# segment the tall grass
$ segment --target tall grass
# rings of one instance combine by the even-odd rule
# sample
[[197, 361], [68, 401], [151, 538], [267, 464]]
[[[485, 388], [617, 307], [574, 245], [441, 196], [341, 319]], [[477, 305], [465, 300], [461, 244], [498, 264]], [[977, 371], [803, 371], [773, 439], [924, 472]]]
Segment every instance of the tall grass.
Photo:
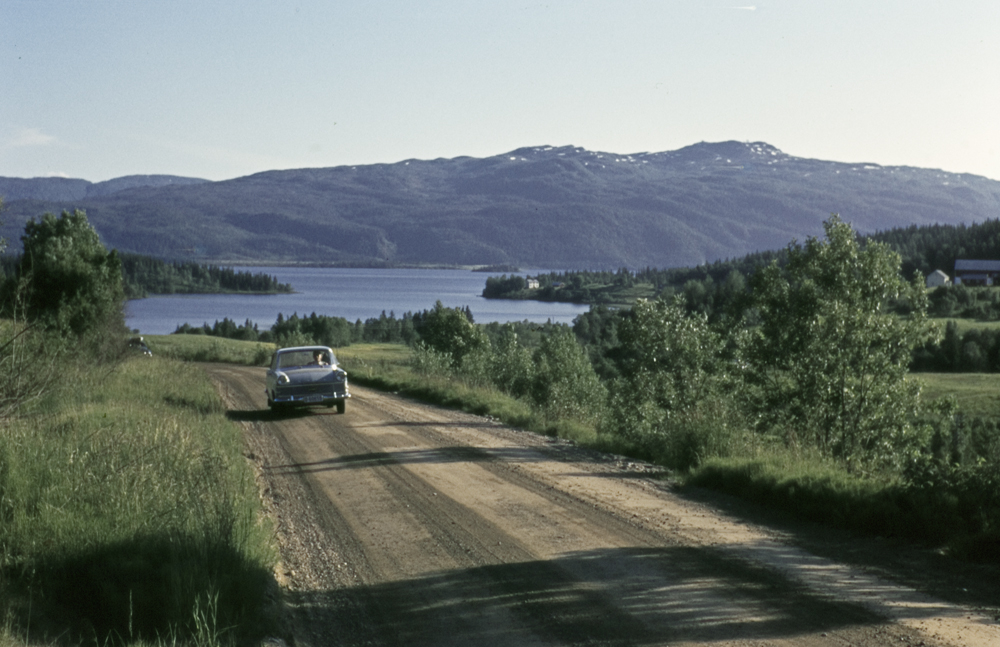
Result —
[[168, 359], [137, 357], [100, 373], [80, 367], [65, 366], [61, 388], [0, 431], [0, 619], [7, 617], [8, 633], [40, 640], [61, 633], [75, 641], [101, 644], [180, 639], [205, 644], [220, 644], [245, 638], [264, 629], [260, 615], [274, 557], [269, 530], [260, 515], [256, 484], [243, 457], [240, 430], [223, 416], [223, 407], [206, 375], [196, 367]]
[[217, 362], [256, 366], [264, 366], [268, 364], [275, 348], [274, 344], [262, 342], [250, 342], [203, 335], [157, 335], [145, 337], [145, 341], [154, 355], [180, 360], [200, 362]]

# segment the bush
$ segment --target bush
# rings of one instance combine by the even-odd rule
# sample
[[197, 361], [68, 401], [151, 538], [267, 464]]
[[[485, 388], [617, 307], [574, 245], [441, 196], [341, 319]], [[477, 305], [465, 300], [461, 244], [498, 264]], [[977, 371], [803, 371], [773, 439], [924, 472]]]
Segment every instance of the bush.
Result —
[[722, 338], [710, 329], [705, 315], [687, 315], [680, 298], [669, 301], [658, 299], [652, 302], [640, 300], [619, 326], [621, 377], [612, 382], [608, 417], [602, 428], [604, 432], [616, 435], [630, 442], [646, 456], [678, 469], [687, 469], [712, 456], [724, 455], [736, 434], [743, 432], [735, 401], [728, 395], [731, 378], [727, 371], [728, 363], [723, 360], [724, 347]]

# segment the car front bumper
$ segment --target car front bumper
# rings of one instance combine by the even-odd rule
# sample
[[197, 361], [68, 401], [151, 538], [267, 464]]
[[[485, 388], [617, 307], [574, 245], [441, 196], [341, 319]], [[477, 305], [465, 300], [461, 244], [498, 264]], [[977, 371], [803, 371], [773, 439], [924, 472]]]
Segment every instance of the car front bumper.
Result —
[[319, 404], [327, 404], [351, 397], [346, 384], [317, 388], [317, 385], [307, 385], [279, 388], [274, 392], [273, 402], [277, 404], [298, 404], [302, 405]]

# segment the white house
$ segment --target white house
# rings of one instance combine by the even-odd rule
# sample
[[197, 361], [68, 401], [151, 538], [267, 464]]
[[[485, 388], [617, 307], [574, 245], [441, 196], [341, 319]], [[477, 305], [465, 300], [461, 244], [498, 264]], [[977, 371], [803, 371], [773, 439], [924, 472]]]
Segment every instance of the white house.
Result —
[[926, 287], [931, 288], [942, 286], [947, 286], [951, 285], [951, 278], [941, 270], [936, 270], [926, 277]]

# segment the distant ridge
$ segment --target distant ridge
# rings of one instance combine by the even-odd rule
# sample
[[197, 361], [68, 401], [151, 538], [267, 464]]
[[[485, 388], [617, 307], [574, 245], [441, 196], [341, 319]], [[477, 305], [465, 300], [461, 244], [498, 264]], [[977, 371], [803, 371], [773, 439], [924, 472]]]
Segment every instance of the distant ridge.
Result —
[[167, 175], [130, 175], [101, 182], [93, 183], [85, 180], [56, 177], [38, 178], [20, 178], [0, 177], [0, 195], [8, 202], [16, 200], [78, 200], [89, 197], [107, 196], [120, 191], [138, 188], [153, 188], [174, 185], [190, 185], [208, 182], [208, 180]]
[[[1000, 217], [1000, 182], [974, 175], [871, 163], [840, 163], [791, 156], [766, 142], [697, 143], [674, 151], [625, 154], [596, 152], [573, 146], [534, 146], [484, 158], [469, 157], [265, 172], [220, 182], [165, 176], [135, 176], [79, 187], [81, 180], [0, 178], [0, 194], [7, 194], [2, 232], [15, 246], [26, 219], [50, 211], [82, 207], [109, 247], [173, 259], [255, 264], [290, 263], [504, 265], [553, 268], [658, 267], [688, 266], [783, 247], [792, 239], [822, 234], [821, 222], [835, 211], [865, 234], [910, 225], [973, 223]], [[37, 182], [30, 191], [16, 182]]]

